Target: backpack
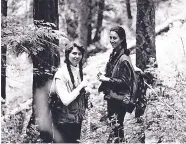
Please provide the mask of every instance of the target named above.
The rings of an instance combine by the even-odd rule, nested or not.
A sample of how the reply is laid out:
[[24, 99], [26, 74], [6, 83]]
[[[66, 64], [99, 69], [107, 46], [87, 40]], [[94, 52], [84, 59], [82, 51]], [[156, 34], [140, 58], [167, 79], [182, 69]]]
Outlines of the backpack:
[[129, 64], [132, 69], [133, 81], [133, 86], [131, 92], [130, 102], [132, 103], [136, 103], [137, 97], [138, 82], [138, 79], [139, 77], [135, 71], [133, 66], [131, 60], [130, 56], [124, 55], [123, 54], [122, 58], [127, 61], [128, 61]]
[[144, 78], [142, 74], [135, 71], [133, 66], [131, 60], [130, 56], [124, 55], [123, 54], [122, 58], [127, 61], [128, 61], [128, 64], [129, 62], [131, 69], [132, 67], [133, 79], [133, 86], [131, 91], [130, 102], [128, 105], [127, 112], [132, 113], [135, 107], [136, 107], [135, 113], [135, 117], [139, 117], [144, 114], [146, 108], [147, 102], [146, 93], [147, 87], [144, 82]]

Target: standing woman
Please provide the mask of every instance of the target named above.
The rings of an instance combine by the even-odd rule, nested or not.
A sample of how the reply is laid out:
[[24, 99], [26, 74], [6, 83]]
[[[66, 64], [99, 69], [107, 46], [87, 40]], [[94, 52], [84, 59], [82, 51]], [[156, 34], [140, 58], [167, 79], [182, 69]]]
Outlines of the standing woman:
[[[105, 94], [104, 99], [107, 100], [107, 107], [108, 117], [111, 121], [112, 128], [113, 132], [112, 133], [114, 134], [110, 134], [108, 141], [113, 140], [117, 140], [114, 142], [123, 142], [124, 140], [124, 134], [123, 127], [124, 117], [127, 111], [132, 107], [134, 107], [132, 96], [133, 92], [134, 80], [135, 79], [134, 70], [131, 63], [129, 55], [130, 53], [127, 47], [125, 30], [121, 27], [117, 26], [118, 27], [113, 27], [110, 31], [110, 42], [113, 48], [113, 50], [111, 54], [108, 62], [106, 66], [106, 74], [104, 75], [101, 73], [98, 74], [98, 79], [102, 82], [98, 90], [99, 92], [103, 92]], [[112, 119], [114, 115], [116, 116], [118, 125], [114, 122], [117, 122]]]
[[54, 78], [51, 90], [55, 88], [55, 93], [51, 95], [51, 111], [53, 120], [53, 124], [54, 126], [57, 130], [59, 134], [60, 135], [55, 135], [55, 131], [54, 134], [54, 141], [60, 143], [58, 142], [69, 143], [77, 143], [80, 138], [81, 128], [83, 118], [84, 120], [85, 112], [85, 89], [84, 89], [87, 85], [87, 81], [83, 79], [83, 73], [82, 60], [84, 53], [84, 47], [80, 46], [75, 43], [74, 43], [66, 49], [65, 50], [65, 61], [64, 66], [63, 64], [61, 68], [59, 68], [54, 77]]

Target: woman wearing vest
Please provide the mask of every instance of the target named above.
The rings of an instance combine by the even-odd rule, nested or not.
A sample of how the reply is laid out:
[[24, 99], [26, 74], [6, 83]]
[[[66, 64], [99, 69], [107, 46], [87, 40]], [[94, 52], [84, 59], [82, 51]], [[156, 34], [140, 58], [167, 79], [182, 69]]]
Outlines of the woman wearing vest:
[[[111, 54], [108, 62], [106, 66], [105, 74], [100, 73], [97, 75], [98, 79], [102, 82], [98, 90], [99, 92], [103, 92], [105, 95], [104, 97], [106, 101], [107, 99], [107, 107], [108, 117], [111, 122], [112, 128], [112, 132], [109, 137], [108, 142], [112, 142], [112, 140], [115, 140], [116, 144], [118, 142], [123, 142], [124, 140], [124, 134], [123, 127], [124, 117], [126, 113], [126, 112], [130, 112], [130, 114], [134, 107], [134, 100], [132, 96], [133, 94], [133, 89], [135, 85], [134, 81], [135, 77], [134, 71], [129, 55], [130, 51], [127, 49], [126, 36], [125, 31], [122, 27], [116, 26], [118, 27], [113, 27], [110, 31], [110, 42], [113, 48], [113, 50]], [[117, 118], [117, 123], [114, 119], [114, 117]]]
[[58, 142], [69, 143], [75, 143], [79, 142], [81, 130], [82, 120], [84, 119], [85, 113], [85, 105], [86, 99], [85, 97], [86, 93], [84, 88], [87, 86], [87, 81], [83, 79], [83, 73], [82, 60], [84, 53], [84, 48], [80, 46], [75, 43], [71, 44], [66, 50], [65, 48], [65, 63], [59, 68], [54, 77], [53, 84], [51, 89], [55, 89], [55, 93], [51, 95], [51, 110], [53, 121], [53, 125], [60, 135], [55, 135], [54, 133], [54, 141], [60, 143]]

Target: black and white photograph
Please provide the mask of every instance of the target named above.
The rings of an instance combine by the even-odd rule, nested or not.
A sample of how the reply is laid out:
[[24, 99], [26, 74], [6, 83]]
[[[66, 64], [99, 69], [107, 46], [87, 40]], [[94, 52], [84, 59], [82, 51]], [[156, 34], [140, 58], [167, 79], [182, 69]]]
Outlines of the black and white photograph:
[[1, 143], [86, 143], [90, 144], [103, 143], [128, 143], [130, 144], [138, 143], [152, 144], [150, 143], [179, 144], [186, 143], [186, 8], [186, 0], [1, 0]]

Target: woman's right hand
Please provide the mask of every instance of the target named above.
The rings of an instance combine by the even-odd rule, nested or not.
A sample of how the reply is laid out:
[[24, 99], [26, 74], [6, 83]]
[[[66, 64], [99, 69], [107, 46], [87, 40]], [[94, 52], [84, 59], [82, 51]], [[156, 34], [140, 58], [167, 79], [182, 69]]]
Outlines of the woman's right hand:
[[87, 87], [88, 83], [89, 82], [85, 79], [80, 83], [80, 87], [83, 88]]

